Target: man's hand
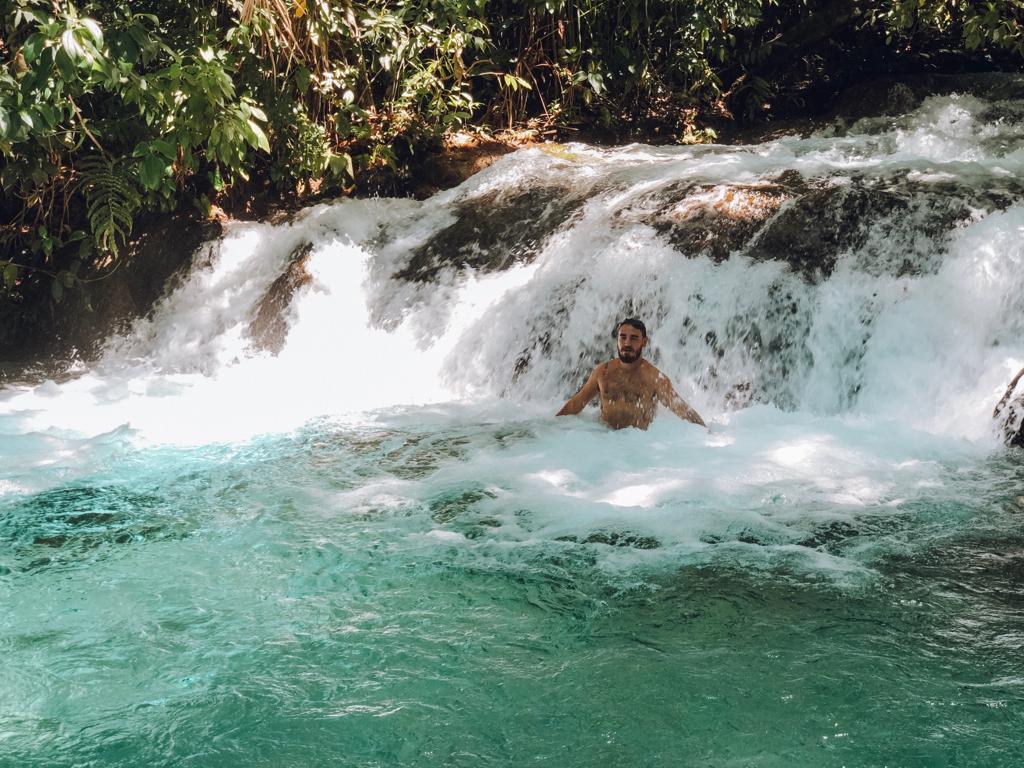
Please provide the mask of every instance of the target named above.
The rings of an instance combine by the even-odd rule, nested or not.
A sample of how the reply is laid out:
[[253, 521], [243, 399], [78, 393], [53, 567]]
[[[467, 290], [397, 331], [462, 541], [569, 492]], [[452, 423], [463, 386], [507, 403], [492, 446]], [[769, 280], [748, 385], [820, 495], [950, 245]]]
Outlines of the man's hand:
[[579, 414], [591, 400], [599, 394], [599, 375], [600, 365], [593, 370], [587, 381], [577, 394], [570, 398], [555, 416], [574, 415]]
[[659, 402], [681, 418], [690, 422], [707, 428], [706, 424], [699, 414], [678, 395], [667, 376], [661, 375], [658, 380], [657, 391]]

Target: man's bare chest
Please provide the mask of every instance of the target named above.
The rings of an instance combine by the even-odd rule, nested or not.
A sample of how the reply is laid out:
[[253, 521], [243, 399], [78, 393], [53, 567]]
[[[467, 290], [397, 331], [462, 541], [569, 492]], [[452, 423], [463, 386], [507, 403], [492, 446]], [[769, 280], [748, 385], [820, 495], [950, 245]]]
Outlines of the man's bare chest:
[[641, 402], [646, 403], [654, 400], [654, 387], [643, 376], [636, 375], [632, 376], [607, 376], [600, 384], [602, 398], [608, 402], [625, 402], [634, 403]]

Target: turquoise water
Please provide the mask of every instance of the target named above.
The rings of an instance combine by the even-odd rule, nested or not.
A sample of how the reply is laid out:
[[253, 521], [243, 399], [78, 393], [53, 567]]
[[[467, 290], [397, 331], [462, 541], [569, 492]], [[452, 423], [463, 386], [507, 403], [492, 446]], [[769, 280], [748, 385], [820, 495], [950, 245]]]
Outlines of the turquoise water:
[[[227, 446], [131, 449], [129, 432], [109, 436], [89, 472], [41, 491], [5, 497], [0, 504], [0, 648], [0, 762], [6, 765], [427, 766], [579, 765], [584, 766], [1013, 766], [1022, 760], [1024, 575], [1024, 470], [1017, 458], [953, 446], [926, 468], [892, 470], [890, 493], [873, 503], [827, 505], [814, 481], [793, 477], [716, 494], [717, 509], [703, 491], [669, 492], [651, 507], [603, 509], [600, 519], [572, 509], [572, 498], [543, 492], [525, 478], [558, 464], [591, 488], [626, 453], [643, 469], [704, 440], [663, 425], [648, 442], [583, 421], [474, 422], [464, 416], [453, 426], [442, 419], [398, 417], [356, 427], [320, 422], [296, 433]], [[699, 470], [732, 477], [730, 466], [756, 465], [753, 440], [765, 426], [741, 421], [722, 430], [736, 442], [707, 451]], [[560, 447], [586, 440], [593, 454], [568, 458]], [[854, 441], [841, 421], [819, 426]]]

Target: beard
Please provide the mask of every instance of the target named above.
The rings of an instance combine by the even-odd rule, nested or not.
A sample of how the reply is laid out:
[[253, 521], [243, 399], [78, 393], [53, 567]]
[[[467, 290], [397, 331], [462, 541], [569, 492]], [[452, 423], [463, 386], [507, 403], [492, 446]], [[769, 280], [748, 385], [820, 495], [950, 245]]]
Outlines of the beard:
[[631, 348], [619, 349], [619, 358], [621, 362], [629, 364], [633, 363], [640, 359], [641, 355], [641, 351], [635, 350]]

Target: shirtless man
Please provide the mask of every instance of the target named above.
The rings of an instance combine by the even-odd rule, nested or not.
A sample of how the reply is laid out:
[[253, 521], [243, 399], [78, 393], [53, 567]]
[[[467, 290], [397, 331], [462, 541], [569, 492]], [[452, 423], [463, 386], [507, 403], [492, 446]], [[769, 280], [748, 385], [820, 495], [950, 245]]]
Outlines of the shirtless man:
[[619, 357], [597, 366], [581, 390], [568, 401], [556, 415], [576, 415], [599, 394], [602, 420], [615, 430], [630, 426], [646, 430], [653, 419], [657, 403], [661, 403], [681, 418], [702, 426], [707, 426], [699, 415], [676, 393], [669, 379], [653, 365], [642, 358], [642, 353], [648, 339], [644, 322], [630, 317], [618, 325], [615, 333]]

